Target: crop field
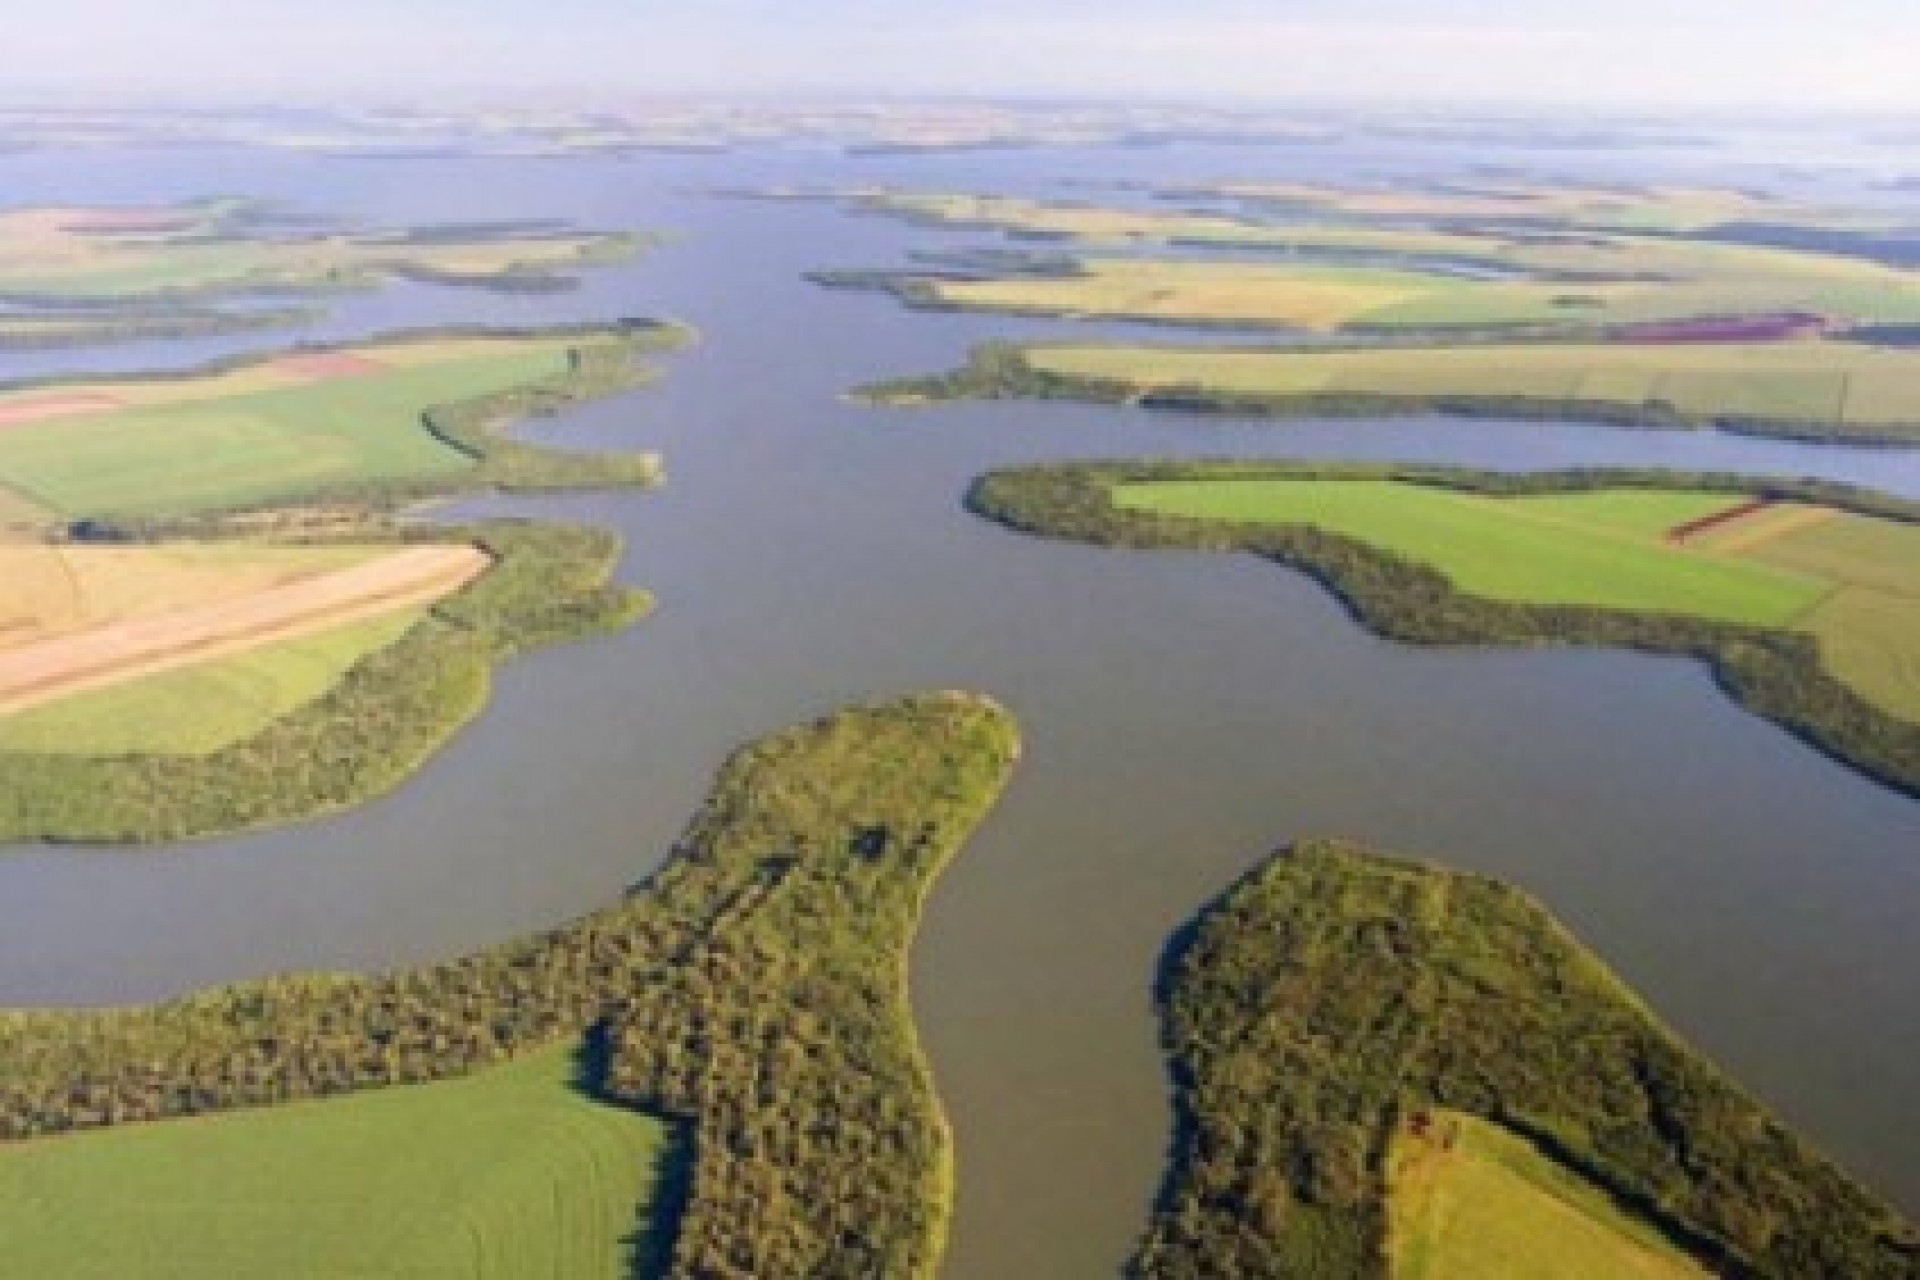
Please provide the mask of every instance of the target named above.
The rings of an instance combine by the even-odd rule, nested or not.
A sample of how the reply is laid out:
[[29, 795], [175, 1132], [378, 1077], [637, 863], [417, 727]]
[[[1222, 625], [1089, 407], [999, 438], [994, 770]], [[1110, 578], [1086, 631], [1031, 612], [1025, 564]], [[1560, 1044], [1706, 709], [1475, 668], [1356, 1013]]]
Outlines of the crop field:
[[1773, 566], [1664, 546], [1658, 532], [1728, 505], [1726, 494], [1635, 492], [1495, 498], [1391, 481], [1221, 480], [1125, 485], [1114, 494], [1120, 506], [1202, 518], [1311, 524], [1435, 567], [1464, 591], [1495, 599], [1693, 614], [1754, 625], [1783, 625], [1810, 610], [1830, 589], [1824, 579]]
[[[1210, 519], [1308, 524], [1436, 568], [1463, 592], [1496, 600], [1667, 613], [1808, 632], [1817, 638], [1824, 664], [1841, 681], [1889, 714], [1920, 723], [1920, 526], [1806, 504], [1775, 504], [1744, 513], [1723, 493], [1631, 489], [1500, 498], [1388, 480], [1217, 479], [1127, 484], [1115, 488], [1114, 501], [1120, 507]], [[1720, 511], [1737, 516], [1694, 535], [1676, 536], [1676, 529]]]
[[421, 414], [432, 406], [501, 391], [565, 371], [570, 344], [563, 339], [499, 339], [374, 346], [355, 353], [364, 366], [318, 371], [307, 356], [200, 377], [18, 391], [0, 395], [0, 483], [65, 516], [151, 516], [261, 502], [336, 485], [442, 478], [473, 468], [475, 460], [426, 431]]
[[1591, 185], [1574, 183], [1485, 182], [1443, 186], [1371, 187], [1285, 182], [1240, 182], [1211, 185], [1187, 193], [1247, 202], [1276, 211], [1372, 220], [1424, 223], [1543, 223], [1574, 227], [1675, 233], [1704, 230], [1730, 222], [1757, 221], [1860, 225], [1860, 216], [1731, 188], [1666, 185]]
[[207, 754], [240, 740], [330, 690], [359, 659], [396, 641], [419, 617], [424, 606], [466, 585], [490, 563], [482, 552], [467, 546], [289, 548], [214, 543], [210, 545], [111, 548], [19, 545], [0, 550], [0, 750], [96, 755], [131, 753]]
[[412, 608], [334, 627], [319, 633], [73, 695], [12, 714], [0, 714], [0, 751], [92, 756], [133, 754], [208, 755], [254, 736], [273, 721], [308, 704], [332, 689], [359, 660], [398, 641], [424, 614]]
[[1399, 330], [1518, 326], [1598, 326], [1643, 325], [1705, 317], [1792, 314], [1900, 324], [1920, 319], [1920, 276], [1903, 276], [1872, 287], [1850, 283], [1827, 284], [1800, 276], [1755, 276], [1682, 282], [1631, 280], [1570, 283], [1543, 279], [1477, 279], [1439, 271], [1215, 259], [1211, 260], [1091, 259], [1078, 262], [1079, 275], [1025, 276], [978, 280], [929, 279], [924, 284], [941, 303], [977, 309], [1152, 320], [1192, 324], [1256, 324], [1334, 330], [1350, 327]]
[[1456, 1112], [1435, 1112], [1425, 1133], [1403, 1125], [1394, 1133], [1388, 1157], [1388, 1269], [1395, 1280], [1455, 1280], [1477, 1276], [1497, 1276], [1504, 1280], [1681, 1280], [1710, 1274], [1601, 1192], [1521, 1138], [1477, 1117]]
[[232, 293], [262, 288], [296, 289], [367, 285], [392, 275], [414, 274], [455, 283], [484, 283], [519, 274], [561, 273], [624, 255], [633, 246], [629, 238], [592, 233], [521, 235], [423, 236], [386, 232], [290, 236], [266, 234], [252, 222], [253, 208], [241, 202], [207, 202], [176, 206], [107, 208], [41, 207], [0, 212], [0, 293], [72, 301], [103, 301], [188, 293]]
[[630, 1274], [628, 1239], [645, 1220], [667, 1144], [667, 1130], [651, 1117], [593, 1100], [572, 1087], [570, 1046], [563, 1044], [451, 1082], [390, 1088], [349, 1096], [0, 1146], [0, 1239], [6, 1240], [8, 1272], [51, 1280], [84, 1276], [301, 1276], [620, 1277]]
[[1587, 404], [1631, 414], [1658, 411], [1697, 421], [1748, 419], [1837, 428], [1896, 429], [1920, 425], [1920, 352], [1820, 342], [1749, 344], [1506, 344], [1370, 351], [1296, 352], [1278, 350], [1046, 345], [1022, 349], [1027, 362], [1042, 372], [1120, 382], [1144, 391], [1171, 386], [1274, 400], [1344, 396], [1405, 400], [1417, 406], [1449, 398], [1487, 402], [1506, 399], [1572, 406]]

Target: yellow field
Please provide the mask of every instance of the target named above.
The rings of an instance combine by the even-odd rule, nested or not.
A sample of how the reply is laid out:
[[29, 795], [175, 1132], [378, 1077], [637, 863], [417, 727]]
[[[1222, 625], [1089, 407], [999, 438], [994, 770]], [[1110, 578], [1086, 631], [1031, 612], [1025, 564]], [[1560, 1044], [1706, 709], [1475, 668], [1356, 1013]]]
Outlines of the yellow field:
[[1390, 1274], [1397, 1280], [1688, 1280], [1710, 1274], [1652, 1229], [1526, 1141], [1494, 1124], [1458, 1112], [1435, 1112], [1424, 1135], [1404, 1126], [1394, 1137], [1388, 1156]]

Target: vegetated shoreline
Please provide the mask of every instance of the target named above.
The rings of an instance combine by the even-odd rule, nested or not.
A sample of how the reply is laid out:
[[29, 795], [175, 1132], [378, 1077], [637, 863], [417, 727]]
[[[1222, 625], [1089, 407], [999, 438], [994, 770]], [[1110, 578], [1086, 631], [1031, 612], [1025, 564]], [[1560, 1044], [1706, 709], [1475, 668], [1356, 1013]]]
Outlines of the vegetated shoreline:
[[1724, 474], [1602, 469], [1513, 474], [1453, 468], [1383, 464], [1296, 464], [1218, 460], [1079, 463], [992, 471], [975, 480], [964, 500], [968, 510], [1022, 532], [1121, 548], [1175, 548], [1252, 553], [1311, 576], [1334, 595], [1357, 622], [1388, 639], [1419, 645], [1607, 646], [1691, 658], [1707, 663], [1719, 687], [1740, 706], [1783, 727], [1830, 757], [1897, 791], [1920, 798], [1920, 727], [1874, 706], [1825, 670], [1815, 637], [1781, 629], [1738, 625], [1676, 615], [1579, 606], [1508, 603], [1464, 594], [1439, 572], [1364, 543], [1304, 525], [1198, 519], [1119, 508], [1110, 499], [1114, 485], [1139, 481], [1234, 479], [1356, 479], [1400, 481], [1491, 495], [1540, 494], [1610, 488], [1706, 489], [1753, 497], [1824, 504], [1859, 514], [1920, 524], [1920, 504], [1850, 486], [1812, 480], [1772, 480]]
[[1670, 1030], [1543, 908], [1520, 891], [1491, 879], [1393, 859], [1341, 841], [1309, 841], [1273, 856], [1205, 908], [1168, 946], [1156, 995], [1174, 1090], [1176, 1131], [1166, 1178], [1128, 1273], [1146, 1278], [1248, 1275], [1387, 1276], [1385, 1158], [1402, 1118], [1432, 1107], [1477, 1114], [1522, 1135], [1721, 1274], [1794, 1280], [1811, 1275], [1910, 1278], [1920, 1264], [1920, 1232], [1790, 1131]]
[[912, 1025], [904, 975], [912, 938], [931, 884], [999, 797], [1019, 750], [1013, 717], [983, 695], [943, 691], [852, 708], [736, 751], [667, 862], [620, 902], [574, 923], [449, 963], [375, 976], [302, 975], [243, 983], [140, 1009], [0, 1014], [0, 1160], [10, 1141], [460, 1076], [565, 1036], [586, 1038], [585, 1082], [601, 1097], [675, 1119], [684, 1133], [662, 1216], [636, 1267], [642, 1274], [932, 1276], [944, 1241], [951, 1190], [949, 1135]]
[[18, 312], [0, 311], [0, 351], [43, 351], [139, 341], [174, 340], [225, 336], [299, 326], [319, 320], [324, 313], [312, 307], [285, 307], [255, 310], [200, 308], [184, 308], [168, 311], [132, 310], [117, 314], [77, 308], [62, 312], [48, 311]]
[[323, 816], [373, 799], [398, 788], [487, 706], [494, 669], [520, 653], [619, 629], [643, 615], [653, 602], [646, 593], [608, 583], [619, 557], [620, 539], [604, 531], [577, 526], [499, 521], [465, 526], [412, 526], [371, 535], [365, 526], [350, 526], [353, 541], [427, 542], [470, 541], [496, 561], [475, 583], [435, 605], [395, 643], [362, 658], [331, 691], [242, 741], [207, 755], [88, 755], [0, 752], [0, 840], [63, 844], [155, 844], [229, 834]]
[[[1920, 423], [1859, 425], [1794, 418], [1688, 414], [1665, 402], [1630, 404], [1594, 400], [1462, 395], [1423, 396], [1341, 392], [1267, 395], [1224, 391], [1188, 383], [1145, 388], [1130, 381], [1059, 373], [1034, 367], [1021, 344], [996, 342], [974, 347], [966, 364], [946, 373], [885, 380], [855, 389], [852, 398], [870, 404], [904, 406], [974, 399], [1059, 399], [1206, 415], [1280, 419], [1397, 417], [1434, 414], [1459, 417], [1581, 421], [1606, 426], [1669, 430], [1717, 430], [1731, 434], [1823, 444], [1903, 449], [1920, 447]], [[1301, 352], [1320, 356], [1341, 350], [1342, 346], [1317, 344]], [[1355, 348], [1378, 349], [1381, 344], [1354, 344]]]
[[[136, 755], [100, 757], [0, 752], [0, 840], [69, 844], [160, 843], [235, 833], [336, 812], [395, 790], [486, 707], [493, 669], [523, 651], [619, 629], [652, 605], [646, 593], [610, 584], [621, 542], [611, 533], [565, 525], [502, 521], [469, 526], [395, 525], [379, 514], [403, 503], [477, 490], [523, 493], [657, 484], [662, 474], [657, 454], [567, 453], [524, 443], [508, 434], [514, 422], [643, 384], [649, 375], [633, 362], [636, 354], [680, 344], [690, 331], [650, 320], [536, 330], [435, 329], [389, 338], [298, 348], [313, 353], [446, 337], [579, 335], [570, 370], [552, 379], [426, 410], [425, 428], [477, 462], [470, 472], [432, 480], [322, 486], [228, 509], [164, 518], [73, 522], [66, 537], [142, 543], [276, 535], [300, 541], [422, 542], [466, 539], [486, 550], [497, 563], [475, 583], [436, 606], [397, 643], [364, 658], [331, 692], [244, 741], [207, 756]], [[307, 529], [295, 504], [346, 504], [345, 516]], [[271, 362], [286, 353], [216, 362], [172, 377], [189, 378]], [[142, 380], [140, 375], [43, 380], [7, 388]]]

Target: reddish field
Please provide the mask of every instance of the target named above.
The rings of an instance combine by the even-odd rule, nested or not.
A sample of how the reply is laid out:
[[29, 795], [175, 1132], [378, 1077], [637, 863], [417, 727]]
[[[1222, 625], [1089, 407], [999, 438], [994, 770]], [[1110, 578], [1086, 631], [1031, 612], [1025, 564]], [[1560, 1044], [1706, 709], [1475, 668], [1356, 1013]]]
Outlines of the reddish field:
[[123, 407], [125, 402], [114, 396], [90, 393], [84, 394], [46, 397], [0, 405], [0, 428], [31, 423], [55, 418], [99, 413]]
[[1667, 541], [1675, 543], [1682, 542], [1701, 534], [1766, 510], [1774, 505], [1773, 500], [1763, 498], [1748, 500], [1673, 527], [1666, 532]]
[[320, 352], [284, 356], [272, 361], [272, 367], [278, 370], [318, 380], [324, 380], [367, 375], [383, 371], [388, 367], [379, 361], [363, 356], [342, 352]]
[[1826, 321], [1820, 316], [1798, 312], [1747, 316], [1709, 317], [1618, 326], [1610, 332], [1613, 341], [1648, 343], [1720, 343], [1785, 341], [1815, 337], [1825, 331]]

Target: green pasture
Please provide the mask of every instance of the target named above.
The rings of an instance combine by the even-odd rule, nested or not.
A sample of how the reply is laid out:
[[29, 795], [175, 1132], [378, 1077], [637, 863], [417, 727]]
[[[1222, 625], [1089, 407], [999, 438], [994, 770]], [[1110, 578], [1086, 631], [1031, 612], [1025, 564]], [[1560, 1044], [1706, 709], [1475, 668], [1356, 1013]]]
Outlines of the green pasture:
[[1120, 507], [1207, 519], [1290, 523], [1317, 526], [1435, 568], [1466, 593], [1503, 601], [1575, 605], [1692, 615], [1760, 626], [1788, 625], [1819, 602], [1831, 585], [1819, 577], [1745, 560], [1710, 556], [1661, 545], [1659, 532], [1731, 504], [1725, 493], [1632, 491], [1517, 497], [1492, 497], [1394, 481], [1341, 480], [1218, 479], [1125, 484], [1114, 489], [1114, 501]]
[[239, 654], [79, 694], [0, 718], [0, 751], [99, 756], [134, 754], [208, 755], [254, 735], [275, 720], [323, 696], [363, 657], [396, 642], [425, 611], [409, 609]]
[[207, 1117], [148, 1123], [0, 1146], [0, 1229], [6, 1274], [46, 1280], [87, 1277], [533, 1277], [629, 1276], [629, 1239], [644, 1220], [667, 1143], [667, 1130], [649, 1117], [592, 1100], [572, 1085], [572, 1054], [562, 1045], [462, 1079]]
[[1388, 350], [1303, 351], [1178, 348], [1130, 345], [1044, 345], [1022, 349], [1027, 363], [1042, 373], [1112, 381], [1145, 389], [1181, 385], [1207, 392], [1258, 398], [1354, 397], [1436, 401], [1440, 400], [1582, 402], [1632, 413], [1666, 409], [1693, 420], [1753, 419], [1830, 426], [1889, 428], [1920, 424], [1920, 351], [1823, 342], [1738, 344], [1499, 344]]
[[1677, 1280], [1709, 1274], [1657, 1232], [1524, 1139], [1486, 1121], [1462, 1113], [1443, 1112], [1436, 1115], [1436, 1126], [1458, 1134], [1452, 1149], [1435, 1151], [1430, 1140], [1397, 1133], [1389, 1160], [1388, 1213], [1389, 1273], [1396, 1280], [1466, 1280], [1470, 1277], [1497, 1277], [1501, 1280]]
[[[125, 409], [101, 415], [16, 425], [0, 432], [0, 481], [69, 516], [159, 516], [263, 501], [336, 485], [436, 479], [469, 470], [475, 462], [425, 430], [421, 413], [438, 404], [482, 396], [561, 373], [566, 367], [564, 343], [532, 340], [526, 344], [502, 343], [497, 351], [383, 370], [377, 373]], [[136, 396], [135, 388], [100, 388]]]

